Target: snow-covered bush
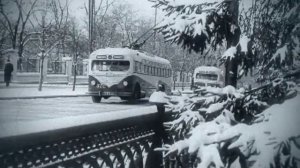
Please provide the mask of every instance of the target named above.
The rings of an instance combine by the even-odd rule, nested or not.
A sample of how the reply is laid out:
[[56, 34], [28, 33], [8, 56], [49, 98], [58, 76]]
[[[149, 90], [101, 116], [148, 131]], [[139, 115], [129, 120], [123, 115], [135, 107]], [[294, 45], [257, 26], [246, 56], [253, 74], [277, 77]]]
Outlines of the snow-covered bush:
[[299, 110], [300, 106], [299, 102], [300, 98], [297, 94], [297, 85], [294, 83], [282, 78], [277, 78], [270, 83], [254, 90], [237, 89], [231, 86], [227, 86], [223, 88], [216, 88], [208, 87], [195, 90], [195, 94], [188, 96], [170, 96], [166, 107], [173, 112], [174, 119], [164, 124], [169, 131], [170, 137], [173, 137], [174, 144], [166, 144], [158, 150], [165, 151], [165, 157], [172, 156], [178, 157], [181, 155], [188, 154], [195, 157], [194, 163], [197, 168], [220, 167], [251, 167], [255, 168], [262, 167], [299, 167], [300, 151], [299, 141], [300, 137], [300, 129], [297, 129], [300, 116]]

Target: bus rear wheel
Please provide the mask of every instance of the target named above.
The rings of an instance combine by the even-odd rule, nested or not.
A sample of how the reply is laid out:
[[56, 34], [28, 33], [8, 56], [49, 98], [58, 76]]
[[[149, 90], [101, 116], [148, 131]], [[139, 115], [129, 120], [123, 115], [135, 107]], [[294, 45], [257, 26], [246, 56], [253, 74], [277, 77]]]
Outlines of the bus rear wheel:
[[101, 98], [103, 97], [99, 96], [92, 96], [92, 99], [93, 103], [100, 103], [101, 102]]

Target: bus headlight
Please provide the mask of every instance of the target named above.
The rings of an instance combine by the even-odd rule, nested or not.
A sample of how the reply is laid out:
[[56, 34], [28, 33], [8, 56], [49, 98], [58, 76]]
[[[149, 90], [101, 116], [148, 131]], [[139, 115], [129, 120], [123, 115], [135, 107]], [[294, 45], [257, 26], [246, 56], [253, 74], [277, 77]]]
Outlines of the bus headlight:
[[96, 85], [96, 81], [94, 80], [93, 80], [90, 82], [92, 86], [95, 86]]
[[128, 82], [127, 81], [123, 81], [123, 85], [126, 86], [128, 85]]

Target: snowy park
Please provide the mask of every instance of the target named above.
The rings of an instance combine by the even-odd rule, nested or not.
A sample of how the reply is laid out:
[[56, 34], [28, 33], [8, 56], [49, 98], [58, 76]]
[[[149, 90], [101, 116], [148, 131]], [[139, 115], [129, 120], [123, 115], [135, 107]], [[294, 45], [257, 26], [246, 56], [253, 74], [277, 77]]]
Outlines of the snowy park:
[[41, 167], [138, 168], [142, 167], [163, 168], [300, 168], [300, 131], [299, 127], [300, 113], [300, 0], [123, 0], [50, 0], [46, 2], [39, 0], [0, 0], [0, 121], [2, 130], [0, 134], [0, 167]]

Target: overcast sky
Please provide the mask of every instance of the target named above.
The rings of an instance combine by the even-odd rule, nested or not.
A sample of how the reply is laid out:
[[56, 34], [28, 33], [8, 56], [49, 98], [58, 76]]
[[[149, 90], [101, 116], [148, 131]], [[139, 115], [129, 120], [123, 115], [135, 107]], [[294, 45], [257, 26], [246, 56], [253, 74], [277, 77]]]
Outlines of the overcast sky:
[[[151, 19], [154, 19], [154, 15], [155, 11], [154, 8], [150, 7], [154, 4], [146, 0], [116, 0], [115, 4], [120, 2], [120, 3], [125, 1], [132, 5], [133, 10], [135, 11], [143, 17]], [[83, 7], [85, 2], [87, 4], [88, 4], [88, 0], [71, 0], [70, 9], [71, 15], [76, 17], [79, 21], [84, 19], [85, 13], [85, 11]], [[95, 0], [96, 4], [100, 1], [99, 0]]]

